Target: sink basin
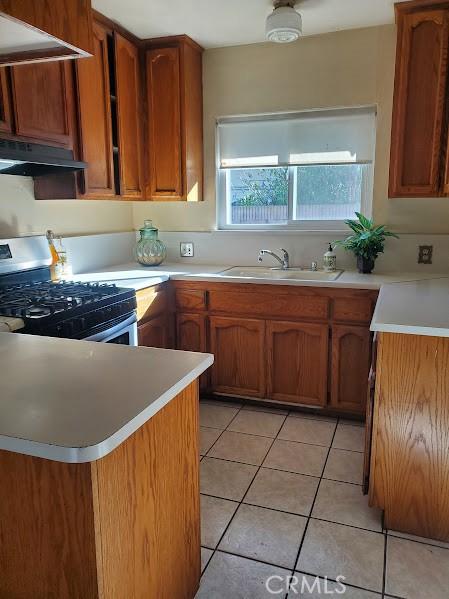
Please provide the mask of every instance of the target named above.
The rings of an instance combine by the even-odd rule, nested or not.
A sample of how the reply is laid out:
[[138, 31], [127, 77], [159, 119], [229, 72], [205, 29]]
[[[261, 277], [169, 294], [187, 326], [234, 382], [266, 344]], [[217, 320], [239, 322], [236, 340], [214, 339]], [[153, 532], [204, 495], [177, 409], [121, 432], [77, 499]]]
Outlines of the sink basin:
[[304, 269], [298, 269], [290, 268], [285, 270], [279, 269], [274, 269], [262, 267], [234, 267], [218, 273], [226, 277], [245, 278], [251, 278], [277, 280], [315, 281], [335, 281], [341, 275], [343, 271], [337, 271], [329, 273], [322, 270], [315, 271]]

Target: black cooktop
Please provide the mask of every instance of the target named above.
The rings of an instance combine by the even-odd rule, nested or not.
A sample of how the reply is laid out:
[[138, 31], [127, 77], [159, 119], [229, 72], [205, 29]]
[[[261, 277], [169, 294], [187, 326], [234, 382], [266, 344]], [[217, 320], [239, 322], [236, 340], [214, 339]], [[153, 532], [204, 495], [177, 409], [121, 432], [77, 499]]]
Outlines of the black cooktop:
[[110, 323], [134, 311], [136, 307], [135, 291], [131, 289], [120, 288], [112, 284], [100, 283], [60, 282], [40, 281], [8, 286], [0, 287], [0, 316], [21, 317], [25, 323], [25, 328], [22, 332], [53, 336], [76, 337], [85, 336], [87, 331], [91, 332], [100, 326], [103, 328]]

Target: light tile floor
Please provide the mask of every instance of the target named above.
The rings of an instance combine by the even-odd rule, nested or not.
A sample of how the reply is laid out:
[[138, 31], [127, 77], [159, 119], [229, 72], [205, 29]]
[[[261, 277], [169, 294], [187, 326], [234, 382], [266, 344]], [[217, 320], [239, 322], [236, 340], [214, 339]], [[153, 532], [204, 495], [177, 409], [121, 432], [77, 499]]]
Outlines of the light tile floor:
[[[238, 403], [207, 400], [201, 402], [201, 463], [202, 579], [197, 599], [238, 599], [346, 597], [350, 599], [449, 599], [449, 544], [383, 530], [381, 511], [369, 507], [361, 489], [364, 431], [361, 425], [350, 421]], [[338, 576], [344, 576], [345, 593], [339, 583]], [[271, 577], [271, 593], [265, 582]]]

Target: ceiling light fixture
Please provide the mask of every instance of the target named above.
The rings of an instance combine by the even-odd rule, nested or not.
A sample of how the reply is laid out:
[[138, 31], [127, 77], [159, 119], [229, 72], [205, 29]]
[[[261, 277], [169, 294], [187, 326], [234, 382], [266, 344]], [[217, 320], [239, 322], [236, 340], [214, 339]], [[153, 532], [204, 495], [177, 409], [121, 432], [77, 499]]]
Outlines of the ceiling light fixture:
[[302, 34], [302, 19], [300, 14], [294, 8], [298, 0], [274, 0], [273, 4], [274, 8], [273, 12], [267, 17], [266, 24], [266, 39], [271, 42], [280, 43], [288, 43], [296, 41]]

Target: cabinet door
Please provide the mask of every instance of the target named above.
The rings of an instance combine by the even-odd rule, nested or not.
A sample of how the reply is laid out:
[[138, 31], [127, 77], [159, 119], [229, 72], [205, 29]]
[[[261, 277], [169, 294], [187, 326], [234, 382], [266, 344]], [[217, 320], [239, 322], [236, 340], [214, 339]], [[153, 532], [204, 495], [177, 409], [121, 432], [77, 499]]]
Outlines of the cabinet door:
[[[207, 352], [206, 327], [206, 316], [199, 314], [192, 314], [182, 313], [177, 315], [176, 320], [176, 348], [183, 351]], [[207, 372], [200, 376], [200, 388], [204, 389], [208, 387], [208, 383], [209, 377]]]
[[139, 51], [135, 45], [116, 32], [115, 37], [115, 49], [117, 96], [118, 141], [119, 153], [120, 183], [120, 195], [137, 199], [142, 197], [141, 166], [141, 131], [139, 125], [142, 119], [140, 98]]
[[115, 195], [113, 155], [111, 108], [107, 32], [99, 23], [94, 23], [93, 31], [94, 35], [94, 56], [77, 61], [76, 67], [77, 71], [81, 156], [89, 165], [84, 172], [84, 184], [83, 193], [91, 197], [109, 197]]
[[449, 11], [440, 9], [398, 15], [398, 38], [391, 149], [389, 197], [431, 197], [440, 194], [440, 180], [442, 145], [442, 131], [445, 110], [449, 32]]
[[217, 317], [210, 317], [210, 335], [211, 351], [215, 356], [215, 362], [212, 371], [212, 387], [214, 391], [243, 396], [265, 397], [265, 362], [264, 358], [265, 322], [261, 320], [239, 318]]
[[327, 401], [328, 338], [328, 324], [315, 324], [269, 321], [267, 325], [268, 377], [268, 390], [267, 395], [270, 399], [316, 406], [324, 406]]
[[181, 133], [180, 82], [180, 48], [165, 48], [148, 51], [146, 55], [147, 83], [148, 113], [149, 180], [147, 194], [149, 199], [181, 199], [183, 192], [181, 153], [182, 138]]
[[206, 317], [200, 314], [189, 314], [183, 313], [177, 315], [176, 324], [177, 322], [177, 349], [185, 351], [204, 352], [206, 351]]
[[67, 64], [63, 61], [50, 61], [41, 63], [17, 65], [11, 69], [11, 79], [13, 103], [15, 120], [15, 135], [40, 143], [65, 147], [66, 148], [73, 149], [72, 120], [70, 112], [73, 106], [70, 78], [72, 74], [71, 64]]
[[332, 407], [356, 413], [365, 414], [371, 351], [371, 336], [368, 328], [359, 326], [334, 325], [332, 329], [331, 402]]
[[156, 318], [138, 326], [138, 340], [139, 346], [166, 348], [168, 345], [168, 326], [167, 319], [164, 315]]
[[8, 81], [8, 73], [7, 69], [3, 67], [4, 68], [0, 68], [0, 131], [10, 133], [12, 130], [11, 114], [10, 105], [9, 86]]

